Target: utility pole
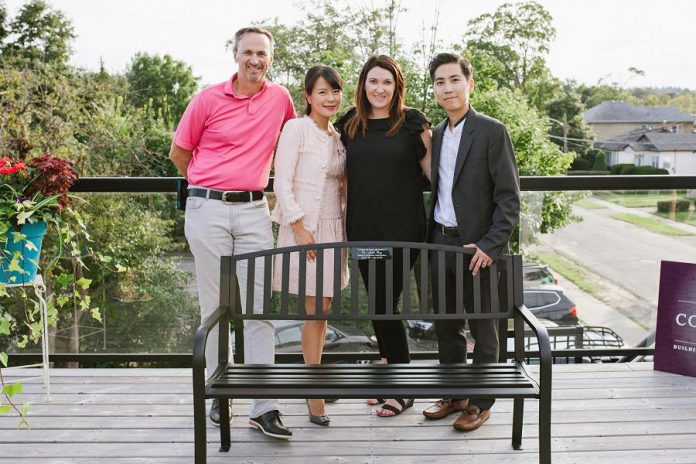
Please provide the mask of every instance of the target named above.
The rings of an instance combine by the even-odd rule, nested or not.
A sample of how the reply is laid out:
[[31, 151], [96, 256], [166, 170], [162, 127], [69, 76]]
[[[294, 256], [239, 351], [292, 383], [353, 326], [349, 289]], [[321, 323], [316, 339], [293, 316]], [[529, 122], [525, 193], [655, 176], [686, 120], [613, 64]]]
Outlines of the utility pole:
[[563, 132], [563, 152], [568, 152], [568, 136], [569, 130], [567, 120], [567, 114], [565, 111], [563, 114], [563, 126], [562, 124]]

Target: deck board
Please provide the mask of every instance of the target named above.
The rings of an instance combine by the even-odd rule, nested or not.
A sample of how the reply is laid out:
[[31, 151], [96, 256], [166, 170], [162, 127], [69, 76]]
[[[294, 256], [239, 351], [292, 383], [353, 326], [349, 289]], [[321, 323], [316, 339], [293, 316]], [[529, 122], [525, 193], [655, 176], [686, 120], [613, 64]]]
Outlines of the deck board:
[[[25, 391], [17, 400], [31, 402], [29, 421], [33, 428], [16, 430], [17, 417], [0, 416], [0, 462], [65, 464], [128, 463], [176, 464], [193, 462], [192, 405], [190, 371], [181, 369], [57, 369], [51, 371], [52, 399], [45, 401], [40, 378], [24, 381]], [[523, 451], [514, 451], [510, 445], [512, 400], [497, 400], [490, 420], [479, 430], [465, 434], [454, 431], [450, 424], [454, 418], [429, 422], [419, 413], [429, 402], [418, 399], [415, 407], [398, 417], [386, 419], [374, 416], [374, 409], [360, 400], [343, 400], [327, 406], [333, 424], [326, 429], [310, 424], [306, 417], [306, 406], [299, 400], [281, 401], [284, 420], [295, 432], [291, 443], [282, 443], [269, 439], [247, 427], [248, 400], [238, 400], [233, 403], [232, 448], [228, 454], [218, 452], [219, 429], [208, 426], [208, 457], [211, 464], [226, 462], [302, 464], [313, 463], [462, 463], [462, 456], [471, 456], [478, 463], [537, 463], [537, 400], [525, 401]], [[555, 463], [590, 462], [595, 463], [696, 463], [696, 379], [654, 371], [650, 363], [616, 364], [556, 365], [554, 371], [552, 444]], [[6, 381], [27, 376], [26, 370], [8, 369], [2, 371]]]

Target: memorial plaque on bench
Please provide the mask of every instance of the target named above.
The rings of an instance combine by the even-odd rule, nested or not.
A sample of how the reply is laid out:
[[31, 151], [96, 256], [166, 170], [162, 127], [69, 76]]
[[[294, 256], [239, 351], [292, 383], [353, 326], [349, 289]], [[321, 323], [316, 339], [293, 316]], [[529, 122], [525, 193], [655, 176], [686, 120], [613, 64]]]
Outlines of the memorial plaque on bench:
[[387, 260], [392, 258], [393, 252], [393, 248], [358, 247], [351, 248], [351, 258], [354, 260]]

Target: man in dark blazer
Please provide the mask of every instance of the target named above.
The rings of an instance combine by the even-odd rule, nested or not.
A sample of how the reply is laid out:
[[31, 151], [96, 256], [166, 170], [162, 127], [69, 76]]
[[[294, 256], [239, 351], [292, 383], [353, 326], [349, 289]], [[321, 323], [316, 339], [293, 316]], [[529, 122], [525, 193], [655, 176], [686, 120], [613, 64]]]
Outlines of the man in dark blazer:
[[[440, 53], [430, 62], [430, 74], [437, 103], [445, 109], [448, 117], [435, 128], [433, 138], [431, 184], [431, 211], [428, 229], [428, 242], [470, 248], [475, 252], [468, 263], [472, 276], [481, 273], [481, 288], [488, 288], [490, 276], [487, 268], [502, 254], [508, 252], [508, 243], [519, 217], [520, 207], [519, 179], [512, 144], [506, 128], [500, 121], [478, 113], [469, 104], [469, 95], [474, 88], [473, 67], [464, 57], [450, 53]], [[441, 399], [422, 412], [428, 419], [441, 419], [455, 412], [461, 412], [452, 426], [459, 431], [475, 430], [489, 418], [494, 398], [476, 399]], [[466, 320], [443, 320], [435, 322], [439, 348], [439, 362], [444, 363], [462, 363], [466, 361], [467, 350], [464, 332]], [[497, 320], [490, 319], [469, 320], [469, 328], [475, 343], [473, 354], [473, 363], [494, 363], [498, 361]], [[437, 294], [438, 285], [433, 284], [434, 307], [438, 308], [440, 298], [445, 298], [447, 312], [454, 312], [455, 296], [455, 260], [452, 256], [445, 264], [445, 295]], [[472, 310], [473, 293], [471, 274], [464, 281], [464, 303], [467, 311]], [[482, 310], [499, 311], [490, 307], [490, 298], [485, 298], [488, 292], [482, 292]], [[437, 263], [431, 262], [434, 282], [437, 278]]]

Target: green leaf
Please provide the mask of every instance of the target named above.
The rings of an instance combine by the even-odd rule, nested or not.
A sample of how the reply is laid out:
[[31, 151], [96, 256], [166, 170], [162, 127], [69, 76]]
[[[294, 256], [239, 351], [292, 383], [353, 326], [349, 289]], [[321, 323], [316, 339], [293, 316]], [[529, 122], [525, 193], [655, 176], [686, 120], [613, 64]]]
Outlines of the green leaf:
[[32, 241], [28, 240], [27, 240], [25, 244], [25, 248], [28, 250], [33, 251], [38, 251], [38, 249]]
[[62, 288], [66, 288], [70, 282], [75, 278], [72, 274], [63, 274], [65, 273], [58, 275], [57, 281]]
[[3, 415], [8, 413], [12, 411], [13, 410], [12, 406], [8, 405], [0, 405], [0, 415]]
[[19, 260], [17, 257], [13, 258], [8, 267], [8, 271], [11, 272], [16, 272], [20, 273], [20, 274], [24, 272], [20, 265], [19, 264]]
[[123, 272], [127, 271], [127, 268], [119, 264], [116, 264], [116, 272]]
[[16, 344], [18, 348], [23, 349], [27, 346], [28, 340], [28, 336], [26, 335], [22, 335], [22, 337], [20, 341], [16, 342]]
[[8, 363], [8, 355], [4, 352], [0, 352], [0, 363], [5, 367], [7, 367]]
[[2, 393], [6, 395], [10, 398], [19, 393], [22, 393], [23, 389], [23, 388], [22, 384], [16, 383], [12, 384], [5, 384], [2, 390]]
[[77, 281], [76, 280], [76, 285], [80, 286], [83, 290], [87, 290], [89, 287], [92, 281], [91, 279], [83, 278], [82, 278]]
[[5, 315], [4, 315], [0, 317], [0, 334], [7, 335], [11, 334], [10, 333], [10, 329], [12, 326], [11, 320], [7, 319]]
[[63, 294], [62, 294], [56, 298], [56, 305], [61, 308], [64, 307], [64, 306], [70, 299], [67, 295]]
[[91, 312], [92, 318], [100, 322], [102, 322], [100, 311], [101, 310], [97, 307], [93, 307], [92, 309], [91, 307]]
[[26, 235], [25, 235], [20, 232], [12, 232], [13, 242], [14, 243], [16, 243], [26, 240]]

